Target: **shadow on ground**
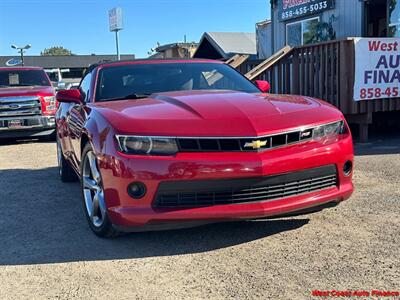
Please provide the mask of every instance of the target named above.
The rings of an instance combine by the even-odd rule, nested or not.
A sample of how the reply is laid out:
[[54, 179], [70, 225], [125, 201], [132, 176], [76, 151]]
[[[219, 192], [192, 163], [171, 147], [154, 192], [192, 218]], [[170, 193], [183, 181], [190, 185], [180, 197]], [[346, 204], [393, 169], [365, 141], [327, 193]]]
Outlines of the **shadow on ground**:
[[375, 134], [370, 136], [368, 143], [355, 143], [355, 155], [362, 156], [372, 155], [395, 154], [400, 154], [400, 138], [399, 134], [390, 133], [388, 134]]
[[0, 138], [0, 147], [3, 146], [11, 146], [24, 144], [28, 144], [47, 143], [54, 143], [55, 145], [56, 141], [55, 140], [48, 138], [44, 138], [40, 139], [36, 138], [20, 138], [16, 139], [8, 138]]
[[286, 231], [297, 229], [308, 223], [309, 219], [266, 220], [234, 222], [208, 225], [196, 228], [157, 232], [137, 233], [110, 240], [98, 238], [91, 233], [84, 218], [78, 183], [64, 184], [58, 178], [57, 168], [53, 167], [39, 170], [20, 169], [10, 170], [0, 170], [0, 208], [2, 212], [0, 223], [2, 230], [0, 234], [1, 247], [0, 256], [0, 265], [10, 265], [33, 264], [135, 258], [183, 254], [204, 252], [245, 243]]

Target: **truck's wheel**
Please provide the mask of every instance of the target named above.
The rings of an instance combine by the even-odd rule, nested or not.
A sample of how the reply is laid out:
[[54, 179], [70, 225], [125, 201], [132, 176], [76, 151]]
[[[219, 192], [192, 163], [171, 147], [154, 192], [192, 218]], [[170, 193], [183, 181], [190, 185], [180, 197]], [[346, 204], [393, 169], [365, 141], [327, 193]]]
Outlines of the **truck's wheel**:
[[56, 139], [57, 143], [57, 154], [58, 164], [59, 174], [62, 182], [73, 182], [78, 180], [78, 176], [77, 175], [68, 162], [64, 157], [62, 153], [61, 146], [59, 139], [58, 138]]
[[53, 133], [47, 136], [48, 141], [56, 141], [56, 131], [53, 132]]
[[42, 136], [39, 137], [39, 141], [44, 142], [52, 142], [56, 141], [56, 133], [55, 129], [53, 133], [52, 131], [52, 133], [48, 135]]
[[84, 148], [82, 155], [81, 168], [81, 188], [85, 215], [92, 231], [99, 237], [114, 237], [120, 234], [117, 230], [115, 230], [108, 218], [105, 200], [101, 174], [99, 170], [96, 156], [91, 146], [88, 142]]

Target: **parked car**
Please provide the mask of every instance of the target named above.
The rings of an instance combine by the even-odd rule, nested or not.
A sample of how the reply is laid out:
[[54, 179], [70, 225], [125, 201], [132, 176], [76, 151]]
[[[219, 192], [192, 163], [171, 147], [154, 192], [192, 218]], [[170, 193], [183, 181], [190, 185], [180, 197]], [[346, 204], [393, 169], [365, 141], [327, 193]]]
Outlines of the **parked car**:
[[11, 67], [9, 68], [0, 68], [0, 138], [29, 137], [45, 137], [52, 136], [55, 132], [55, 117], [56, 107], [55, 92], [48, 77], [42, 68], [34, 67]]
[[137, 60], [122, 62], [107, 62], [90, 67], [82, 80], [78, 89], [59, 91], [57, 97], [60, 104], [56, 117], [59, 173], [63, 182], [80, 178], [84, 210], [91, 229], [99, 236], [111, 236], [123, 232], [182, 227], [213, 222], [272, 217], [321, 209], [338, 203], [350, 197], [352, 190], [353, 149], [351, 133], [341, 112], [323, 101], [299, 96], [266, 94], [270, 84], [264, 81], [251, 82], [231, 67], [220, 62], [205, 60]]
[[66, 85], [65, 89], [77, 89], [79, 86], [79, 82], [68, 82], [70, 83], [66, 83]]
[[48, 75], [52, 85], [56, 91], [60, 90], [65, 89], [67, 84], [64, 80], [62, 74], [70, 71], [70, 69], [65, 69], [55, 68], [53, 69], [44, 69], [44, 70], [47, 74]]

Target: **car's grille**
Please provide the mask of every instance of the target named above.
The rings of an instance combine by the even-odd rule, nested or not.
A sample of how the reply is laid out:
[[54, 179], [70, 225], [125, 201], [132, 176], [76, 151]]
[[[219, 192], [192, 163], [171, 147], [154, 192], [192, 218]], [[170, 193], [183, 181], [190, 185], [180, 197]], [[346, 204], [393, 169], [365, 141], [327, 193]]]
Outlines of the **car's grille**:
[[178, 138], [178, 145], [180, 152], [210, 152], [233, 151], [261, 151], [306, 141], [312, 139], [313, 128], [287, 132], [278, 134], [252, 138], [184, 138], [182, 137]]
[[26, 116], [41, 115], [41, 105], [40, 98], [36, 96], [28, 96], [22, 97], [0, 97], [0, 118], [6, 118], [13, 117]]
[[330, 165], [322, 167], [278, 175], [263, 177], [223, 180], [177, 181], [165, 182], [161, 183], [152, 206], [156, 208], [179, 208], [200, 207], [218, 205], [274, 200], [288, 197], [317, 191], [333, 187], [338, 185], [337, 173], [335, 165]]

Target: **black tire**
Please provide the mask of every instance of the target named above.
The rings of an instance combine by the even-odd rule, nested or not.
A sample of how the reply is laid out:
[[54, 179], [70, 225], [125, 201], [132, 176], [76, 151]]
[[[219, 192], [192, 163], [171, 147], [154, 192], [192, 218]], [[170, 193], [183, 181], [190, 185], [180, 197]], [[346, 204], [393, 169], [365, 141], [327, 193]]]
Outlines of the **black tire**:
[[56, 140], [57, 148], [58, 166], [60, 178], [62, 182], [75, 182], [79, 179], [76, 173], [73, 169], [69, 163], [64, 157], [61, 150], [61, 145], [58, 139], [58, 137]]
[[[82, 202], [85, 216], [92, 231], [98, 236], [102, 238], [110, 238], [120, 236], [122, 233], [116, 230], [113, 225], [110, 221], [107, 214], [107, 208], [102, 216], [102, 224], [96, 227], [89, 215], [88, 210], [86, 204], [84, 186], [84, 162], [86, 161], [88, 153], [93, 151], [92, 147], [88, 142], [83, 149], [80, 169]], [[101, 178], [101, 174], [99, 170], [100, 176]]]
[[56, 131], [54, 130], [55, 131], [51, 134], [47, 136], [48, 141], [56, 141]]

